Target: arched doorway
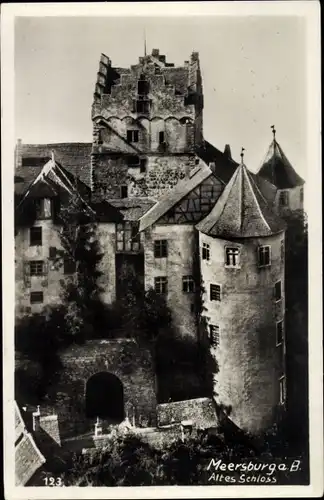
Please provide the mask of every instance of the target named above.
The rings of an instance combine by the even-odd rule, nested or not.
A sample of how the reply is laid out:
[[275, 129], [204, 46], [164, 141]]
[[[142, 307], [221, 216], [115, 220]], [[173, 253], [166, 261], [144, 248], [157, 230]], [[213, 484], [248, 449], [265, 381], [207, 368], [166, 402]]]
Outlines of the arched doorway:
[[123, 387], [122, 383], [118, 377], [108, 372], [101, 372], [94, 375], [87, 381], [86, 390], [86, 416], [89, 418], [93, 418], [98, 417], [102, 419], [108, 420], [114, 423], [120, 423], [124, 418], [124, 400]]

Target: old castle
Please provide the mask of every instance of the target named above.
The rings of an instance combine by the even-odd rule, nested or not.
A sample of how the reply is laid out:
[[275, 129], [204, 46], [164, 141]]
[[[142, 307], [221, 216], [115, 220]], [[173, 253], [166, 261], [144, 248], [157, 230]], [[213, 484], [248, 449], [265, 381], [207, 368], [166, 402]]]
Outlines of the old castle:
[[[52, 268], [48, 259], [59, 243], [55, 215], [60, 195], [76, 191], [90, 202], [98, 217], [98, 238], [104, 254], [101, 264], [105, 303], [112, 303], [121, 292], [120, 269], [125, 261], [134, 267], [144, 286], [165, 295], [180, 335], [193, 337], [199, 342], [195, 297], [198, 287], [195, 267], [198, 261], [204, 315], [211, 347], [219, 367], [215, 382], [215, 401], [232, 407], [231, 417], [237, 425], [252, 432], [267, 427], [273, 420], [278, 408], [285, 405], [285, 226], [280, 217], [283, 212], [303, 209], [303, 181], [294, 170], [274, 136], [265, 160], [258, 174], [252, 174], [244, 163], [243, 153], [240, 164], [233, 160], [229, 144], [221, 151], [205, 140], [203, 134], [203, 87], [198, 53], [192, 53], [190, 60], [177, 68], [155, 49], [129, 68], [114, 67], [107, 56], [101, 55], [92, 106], [93, 142], [37, 145], [18, 143], [16, 148], [15, 183], [16, 204], [22, 212], [27, 204], [34, 203], [36, 218], [30, 226], [16, 223], [16, 317], [22, 317], [59, 302], [60, 281], [74, 270], [70, 261], [64, 260], [60, 269]], [[131, 399], [134, 392], [140, 393], [144, 375], [135, 382], [124, 381], [119, 368], [108, 363], [108, 371], [115, 371], [125, 386], [125, 398]], [[143, 409], [154, 396], [151, 387], [142, 402]], [[87, 372], [83, 379], [100, 371], [97, 365]], [[73, 359], [74, 369], [78, 369], [78, 353]], [[96, 356], [106, 348], [96, 347]]]

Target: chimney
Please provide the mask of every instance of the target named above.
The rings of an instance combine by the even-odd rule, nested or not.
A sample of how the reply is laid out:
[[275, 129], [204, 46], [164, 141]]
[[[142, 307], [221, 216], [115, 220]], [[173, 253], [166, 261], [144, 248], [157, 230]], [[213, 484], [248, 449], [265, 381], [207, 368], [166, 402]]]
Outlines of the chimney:
[[40, 407], [38, 404], [36, 412], [34, 412], [32, 413], [33, 421], [33, 431], [38, 431], [40, 428]]
[[152, 49], [152, 56], [158, 58], [159, 56], [159, 49]]
[[227, 158], [232, 159], [231, 150], [230, 145], [228, 144], [226, 144], [224, 150], [224, 154]]

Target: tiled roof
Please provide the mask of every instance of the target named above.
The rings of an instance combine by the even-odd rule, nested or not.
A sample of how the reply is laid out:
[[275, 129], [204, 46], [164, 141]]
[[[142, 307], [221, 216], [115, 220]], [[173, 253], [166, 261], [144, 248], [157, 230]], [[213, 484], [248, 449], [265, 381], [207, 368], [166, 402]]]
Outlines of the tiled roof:
[[202, 232], [211, 236], [229, 238], [238, 238], [266, 236], [280, 232], [285, 228], [284, 223], [273, 213], [246, 166], [242, 164], [237, 169], [210, 213], [201, 221], [195, 227]]
[[179, 181], [172, 190], [168, 192], [149, 210], [141, 217], [139, 230], [142, 231], [154, 224], [170, 209], [203, 181], [213, 174], [210, 168], [205, 164], [197, 167], [190, 172], [189, 176]]
[[18, 405], [15, 400], [15, 441], [17, 441], [20, 437], [23, 432], [24, 432], [25, 428], [25, 424], [22, 418], [21, 413], [19, 409]]
[[15, 190], [16, 194], [23, 194], [35, 178], [40, 172], [45, 163], [50, 159], [53, 151], [56, 159], [67, 170], [72, 174], [77, 176], [84, 184], [90, 186], [90, 167], [92, 143], [54, 143], [52, 144], [21, 144], [19, 148], [23, 163], [23, 165], [16, 168], [15, 175]]
[[279, 189], [287, 189], [303, 185], [304, 181], [296, 172], [290, 163], [277, 141], [274, 139], [270, 146], [265, 159], [258, 173], [258, 175], [263, 177], [272, 183]]
[[125, 220], [130, 221], [138, 221], [149, 209], [155, 205], [155, 200], [148, 198], [137, 198], [133, 198], [117, 199], [109, 199], [106, 201], [120, 212]]

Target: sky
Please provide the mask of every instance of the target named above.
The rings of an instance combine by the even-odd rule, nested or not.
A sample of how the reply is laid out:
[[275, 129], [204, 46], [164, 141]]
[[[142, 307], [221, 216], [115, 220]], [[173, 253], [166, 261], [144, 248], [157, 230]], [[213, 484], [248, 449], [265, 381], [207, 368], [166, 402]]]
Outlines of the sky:
[[300, 17], [262, 17], [248, 16], [240, 17], [208, 16], [202, 17], [136, 17], [17, 17], [15, 27], [15, 139], [21, 138], [24, 143], [92, 142], [91, 105], [101, 52], [109, 55], [113, 65], [125, 67], [138, 63], [138, 57], [144, 55], [144, 32], [149, 53], [154, 47], [167, 56], [167, 61], [180, 65], [189, 58], [192, 51], [199, 51], [204, 91], [204, 137], [221, 150], [229, 142], [233, 157], [238, 161], [241, 147], [245, 148], [245, 163], [253, 172], [259, 169], [272, 139], [271, 124], [276, 126], [278, 141], [297, 172], [306, 178], [306, 44], [304, 19]]

